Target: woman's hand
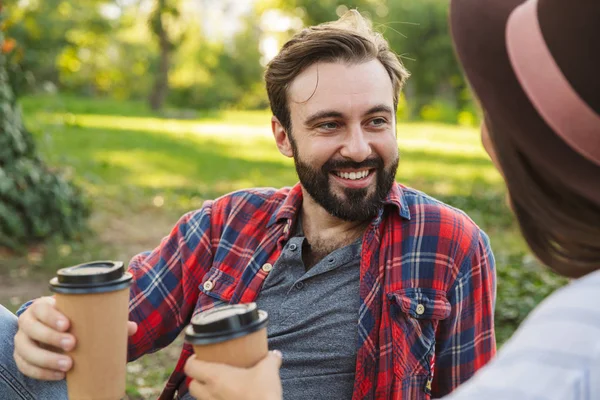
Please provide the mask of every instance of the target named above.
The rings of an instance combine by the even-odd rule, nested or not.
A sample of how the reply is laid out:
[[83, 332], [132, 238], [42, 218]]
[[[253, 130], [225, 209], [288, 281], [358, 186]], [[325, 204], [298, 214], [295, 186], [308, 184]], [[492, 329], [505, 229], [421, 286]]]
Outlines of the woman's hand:
[[189, 389], [192, 396], [199, 400], [282, 400], [282, 389], [279, 374], [279, 369], [281, 365], [281, 353], [277, 351], [270, 351], [266, 357], [255, 366], [247, 369], [228, 366], [224, 364], [210, 363], [198, 360], [195, 355], [190, 357], [186, 363], [184, 371], [192, 380]]

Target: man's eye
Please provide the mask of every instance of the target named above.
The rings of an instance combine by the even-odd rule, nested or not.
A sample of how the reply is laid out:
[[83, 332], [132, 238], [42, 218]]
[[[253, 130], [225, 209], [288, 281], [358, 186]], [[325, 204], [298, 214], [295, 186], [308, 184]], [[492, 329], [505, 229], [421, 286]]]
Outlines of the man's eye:
[[374, 126], [380, 126], [385, 124], [388, 122], [383, 118], [376, 118], [372, 120], [371, 120], [370, 124]]
[[335, 122], [325, 122], [327, 123], [320, 124], [319, 127], [320, 128], [329, 130], [333, 130], [339, 127], [339, 124]]

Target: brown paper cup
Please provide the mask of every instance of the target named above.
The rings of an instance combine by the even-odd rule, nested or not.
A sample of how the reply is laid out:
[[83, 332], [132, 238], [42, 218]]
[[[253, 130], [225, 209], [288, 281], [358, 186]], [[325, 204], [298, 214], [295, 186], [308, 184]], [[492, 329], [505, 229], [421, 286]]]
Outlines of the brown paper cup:
[[69, 318], [71, 324], [69, 332], [76, 337], [76, 346], [74, 350], [66, 353], [73, 359], [73, 367], [66, 375], [69, 400], [119, 400], [125, 396], [127, 351], [127, 332], [129, 288], [116, 291], [90, 294], [56, 294], [56, 308], [62, 313]]
[[237, 367], [246, 368], [252, 367], [265, 357], [268, 352], [267, 330], [268, 316], [267, 312], [258, 309], [256, 303], [248, 303], [219, 306], [195, 315], [185, 330], [185, 341], [192, 345], [197, 358], [202, 361], [226, 364]]
[[218, 343], [205, 345], [195, 345], [193, 346], [196, 357], [203, 361], [226, 364], [237, 367], [248, 368], [255, 365], [267, 355], [268, 351], [267, 332], [266, 327], [256, 332], [251, 333], [245, 336]]
[[57, 276], [50, 281], [50, 288], [55, 294], [56, 308], [70, 320], [69, 332], [74, 335], [76, 342], [75, 348], [67, 353], [73, 360], [73, 367], [66, 375], [69, 400], [118, 400], [125, 397], [128, 330], [127, 329], [129, 294], [133, 276], [125, 271], [123, 263], [118, 261], [95, 261], [57, 270]]

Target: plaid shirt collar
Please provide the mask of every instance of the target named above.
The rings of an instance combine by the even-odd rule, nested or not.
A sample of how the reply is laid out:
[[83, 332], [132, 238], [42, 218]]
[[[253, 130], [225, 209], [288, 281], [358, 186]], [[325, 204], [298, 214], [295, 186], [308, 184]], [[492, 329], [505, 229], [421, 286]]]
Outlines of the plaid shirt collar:
[[[301, 208], [302, 202], [302, 183], [298, 183], [291, 188], [285, 199], [275, 212], [266, 227], [269, 228], [276, 223], [280, 223], [287, 222], [291, 226], [294, 222]], [[402, 187], [396, 183], [392, 187], [386, 198], [383, 202], [384, 206], [380, 210], [374, 222], [377, 225], [381, 220], [385, 206], [390, 206], [398, 210], [399, 215], [405, 219], [410, 220], [410, 213], [408, 205], [404, 197]]]

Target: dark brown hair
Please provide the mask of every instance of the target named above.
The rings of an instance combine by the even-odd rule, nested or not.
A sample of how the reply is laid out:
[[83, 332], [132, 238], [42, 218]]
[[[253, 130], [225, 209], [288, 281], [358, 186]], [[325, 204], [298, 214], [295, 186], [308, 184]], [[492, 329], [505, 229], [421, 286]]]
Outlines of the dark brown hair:
[[350, 10], [337, 21], [306, 28], [295, 35], [284, 45], [277, 56], [268, 64], [265, 75], [266, 87], [273, 115], [278, 119], [288, 134], [291, 134], [291, 122], [288, 104], [287, 91], [292, 81], [306, 68], [318, 62], [342, 62], [352, 64], [367, 62], [375, 59], [379, 60], [388, 73], [393, 84], [394, 96], [394, 108], [397, 108], [400, 91], [409, 75], [396, 54], [390, 50], [389, 45], [382, 35], [373, 31], [369, 25], [368, 21], [355, 10]]
[[541, 168], [537, 168], [525, 154], [519, 151], [508, 135], [495, 131], [493, 123], [487, 116], [486, 123], [498, 160], [508, 188], [512, 208], [517, 218], [522, 234], [535, 255], [550, 268], [561, 275], [573, 278], [578, 278], [600, 268], [600, 206], [581, 196]]

